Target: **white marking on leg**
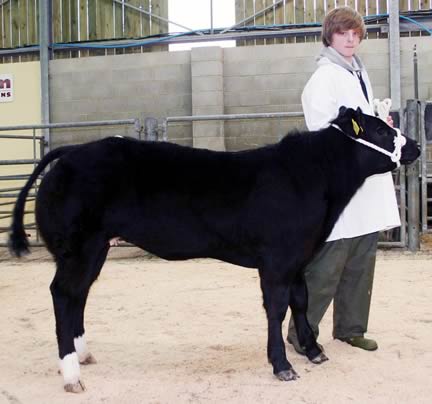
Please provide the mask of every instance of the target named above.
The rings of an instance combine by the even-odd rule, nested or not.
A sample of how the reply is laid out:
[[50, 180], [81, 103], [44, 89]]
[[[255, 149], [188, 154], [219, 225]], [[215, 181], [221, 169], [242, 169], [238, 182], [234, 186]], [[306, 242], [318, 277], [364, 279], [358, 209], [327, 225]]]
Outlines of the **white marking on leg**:
[[93, 356], [89, 351], [87, 347], [85, 335], [83, 334], [82, 336], [75, 338], [74, 337], [74, 342], [75, 350], [77, 353], [79, 359], [79, 363], [85, 365], [91, 364], [95, 364], [96, 360]]
[[64, 381], [64, 385], [71, 384], [73, 385], [78, 383], [80, 378], [80, 369], [78, 357], [77, 353], [73, 352], [65, 356], [60, 362], [60, 370], [63, 376]]
[[89, 355], [89, 352], [87, 347], [86, 340], [84, 334], [82, 336], [75, 338], [74, 339], [74, 344], [76, 352], [78, 355], [79, 361], [82, 362], [86, 360]]

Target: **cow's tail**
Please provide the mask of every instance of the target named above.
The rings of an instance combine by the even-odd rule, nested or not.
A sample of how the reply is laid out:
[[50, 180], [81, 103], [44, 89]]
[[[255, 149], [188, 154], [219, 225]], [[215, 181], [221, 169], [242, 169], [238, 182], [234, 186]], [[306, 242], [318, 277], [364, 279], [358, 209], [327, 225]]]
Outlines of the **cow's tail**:
[[55, 149], [47, 154], [39, 163], [20, 192], [14, 207], [8, 243], [11, 254], [15, 256], [20, 257], [29, 253], [29, 243], [25, 232], [23, 219], [24, 217], [24, 211], [26, 199], [33, 184], [49, 163], [59, 158], [65, 154], [78, 147], [78, 146], [73, 145], [71, 146], [66, 146]]

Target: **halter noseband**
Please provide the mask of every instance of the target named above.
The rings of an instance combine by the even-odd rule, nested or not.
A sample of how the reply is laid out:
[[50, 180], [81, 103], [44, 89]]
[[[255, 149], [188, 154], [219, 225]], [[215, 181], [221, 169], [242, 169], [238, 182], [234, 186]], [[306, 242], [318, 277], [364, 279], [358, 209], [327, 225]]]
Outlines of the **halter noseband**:
[[397, 134], [393, 141], [395, 148], [393, 152], [389, 152], [389, 151], [374, 144], [363, 139], [357, 138], [350, 138], [354, 140], [386, 155], [389, 156], [392, 162], [396, 163], [398, 169], [400, 166], [401, 152], [402, 148], [406, 143], [406, 139], [401, 133], [400, 129], [394, 128]]

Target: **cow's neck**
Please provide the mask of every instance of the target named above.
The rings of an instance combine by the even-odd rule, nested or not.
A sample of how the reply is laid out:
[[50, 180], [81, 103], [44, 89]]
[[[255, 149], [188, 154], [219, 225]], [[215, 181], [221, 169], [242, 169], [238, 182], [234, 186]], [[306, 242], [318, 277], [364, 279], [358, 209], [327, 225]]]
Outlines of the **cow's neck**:
[[325, 228], [322, 242], [328, 237], [335, 223], [343, 210], [357, 191], [362, 185], [369, 174], [365, 167], [362, 167], [359, 162], [358, 154], [361, 148], [347, 137], [341, 134], [334, 129], [329, 128], [328, 130], [316, 135], [316, 143], [315, 147], [320, 150], [322, 158], [321, 163], [327, 179], [326, 195], [325, 196], [328, 201], [328, 209], [325, 221]]

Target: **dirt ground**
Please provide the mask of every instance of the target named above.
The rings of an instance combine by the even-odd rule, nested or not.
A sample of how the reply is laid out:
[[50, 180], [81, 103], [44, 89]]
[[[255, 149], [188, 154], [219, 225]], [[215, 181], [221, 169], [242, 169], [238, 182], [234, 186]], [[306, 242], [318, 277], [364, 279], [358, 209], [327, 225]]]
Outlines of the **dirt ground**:
[[313, 365], [287, 345], [288, 357], [301, 378], [293, 382], [280, 382], [274, 378], [266, 358], [266, 324], [257, 272], [210, 260], [201, 260], [174, 263], [146, 258], [138, 253], [129, 259], [130, 249], [118, 248], [107, 262], [98, 281], [93, 286], [87, 307], [87, 333], [89, 348], [99, 363], [80, 368], [87, 391], [78, 395], [63, 392], [61, 377], [57, 373], [57, 353], [52, 306], [48, 288], [55, 268], [45, 253], [38, 252], [21, 261], [10, 260], [7, 253], [0, 254], [0, 404], [39, 403], [253, 403], [430, 403], [432, 394], [432, 256], [428, 253], [379, 253], [369, 330], [369, 335], [379, 342], [379, 351], [365, 352], [331, 338], [331, 312], [323, 320], [320, 339], [330, 360], [322, 365]]

